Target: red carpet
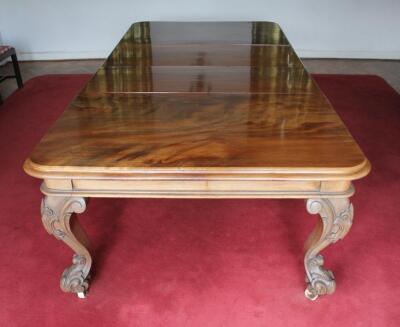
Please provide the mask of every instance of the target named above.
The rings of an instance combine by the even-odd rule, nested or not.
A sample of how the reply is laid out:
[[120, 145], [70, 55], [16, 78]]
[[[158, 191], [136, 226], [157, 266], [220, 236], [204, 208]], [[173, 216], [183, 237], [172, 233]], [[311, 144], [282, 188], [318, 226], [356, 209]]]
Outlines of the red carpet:
[[36, 77], [6, 100], [0, 111], [0, 178], [1, 182], [0, 205], [0, 326], [230, 326], [400, 326], [400, 96], [381, 79], [374, 76], [315, 76], [372, 163], [372, 174], [356, 183], [357, 192], [353, 199], [355, 210], [355, 222], [348, 236], [325, 251], [326, 265], [334, 271], [338, 285], [334, 295], [311, 302], [304, 298], [303, 243], [317, 218], [307, 214], [302, 200], [205, 200], [93, 199], [81, 219], [96, 248], [96, 272], [87, 300], [82, 300], [61, 292], [58, 285], [61, 272], [70, 263], [71, 253], [64, 244], [45, 232], [39, 217], [40, 182], [24, 174], [22, 164], [34, 146], [72, 98], [88, 79], [86, 75]]

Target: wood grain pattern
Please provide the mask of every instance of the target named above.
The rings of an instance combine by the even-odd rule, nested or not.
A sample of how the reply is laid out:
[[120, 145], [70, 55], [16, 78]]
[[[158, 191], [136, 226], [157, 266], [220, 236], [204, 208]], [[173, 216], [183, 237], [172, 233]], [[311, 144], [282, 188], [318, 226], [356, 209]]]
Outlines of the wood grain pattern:
[[[54, 166], [89, 166], [122, 167], [295, 167], [335, 168], [340, 160], [343, 168], [356, 166], [364, 161], [341, 122], [324, 98], [311, 95], [219, 95], [207, 96], [206, 102], [202, 95], [130, 95], [110, 95], [99, 98], [79, 96], [65, 113], [61, 122], [44, 138], [31, 157], [34, 162], [45, 164], [49, 162]], [[351, 154], [343, 159], [339, 154], [343, 152]], [[272, 109], [265, 111], [266, 104]], [[319, 147], [318, 156], [314, 151]], [[58, 155], [54, 156], [56, 150]]]
[[134, 23], [108, 59], [34, 150], [25, 165], [26, 172], [37, 177], [53, 176], [72, 178], [85, 174], [93, 178], [120, 175], [125, 178], [130, 174], [143, 173], [160, 174], [167, 170], [177, 176], [184, 171], [199, 175], [218, 169], [220, 173], [240, 173], [250, 171], [262, 174], [267, 178], [285, 172], [287, 179], [300, 178], [324, 180], [332, 178], [345, 180], [358, 178], [368, 173], [369, 163], [329, 103], [301, 64], [278, 25], [271, 23]]
[[292, 93], [296, 94], [311, 93], [318, 93], [317, 87], [309, 75], [302, 68], [262, 67], [224, 67], [202, 66], [178, 66], [174, 67], [156, 66], [140, 66], [132, 67], [108, 66], [99, 70], [82, 93], [87, 96], [98, 96], [99, 94], [112, 93], [116, 94], [127, 93], [224, 93], [232, 94], [243, 93], [255, 94], [260, 93]]

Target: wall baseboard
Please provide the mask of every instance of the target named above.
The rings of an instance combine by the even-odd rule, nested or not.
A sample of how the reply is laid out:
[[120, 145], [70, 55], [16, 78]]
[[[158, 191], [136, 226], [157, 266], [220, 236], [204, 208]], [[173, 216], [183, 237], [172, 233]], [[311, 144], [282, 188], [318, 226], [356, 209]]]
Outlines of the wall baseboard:
[[400, 51], [368, 51], [346, 50], [315, 50], [299, 49], [295, 49], [298, 55], [303, 58], [326, 58], [349, 59], [369, 59], [392, 60], [400, 60]]
[[66, 52], [62, 51], [42, 52], [17, 52], [18, 58], [21, 61], [25, 61], [48, 60], [66, 60], [89, 59], [103, 59], [109, 56], [110, 51], [106, 50], [101, 50], [97, 51], [86, 51]]
[[[327, 58], [350, 59], [372, 59], [395, 60], [400, 60], [400, 51], [364, 51], [330, 50], [317, 50], [295, 49], [299, 56], [303, 58]], [[107, 57], [111, 51], [108, 50], [101, 50], [97, 51], [86, 51], [66, 52], [62, 51], [44, 52], [18, 52], [18, 56], [19, 60], [24, 61], [47, 60], [65, 60], [88, 59], [102, 59]]]

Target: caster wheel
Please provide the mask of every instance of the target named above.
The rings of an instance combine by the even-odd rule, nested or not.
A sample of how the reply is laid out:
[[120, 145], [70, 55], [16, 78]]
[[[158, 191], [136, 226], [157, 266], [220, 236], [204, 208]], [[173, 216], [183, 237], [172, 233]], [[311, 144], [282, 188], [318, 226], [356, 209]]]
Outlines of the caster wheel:
[[310, 288], [306, 288], [304, 292], [306, 298], [312, 301], [314, 301], [318, 298], [318, 294], [313, 290], [308, 289]]
[[78, 297], [79, 298], [83, 299], [86, 298], [86, 292], [78, 292], [76, 293]]

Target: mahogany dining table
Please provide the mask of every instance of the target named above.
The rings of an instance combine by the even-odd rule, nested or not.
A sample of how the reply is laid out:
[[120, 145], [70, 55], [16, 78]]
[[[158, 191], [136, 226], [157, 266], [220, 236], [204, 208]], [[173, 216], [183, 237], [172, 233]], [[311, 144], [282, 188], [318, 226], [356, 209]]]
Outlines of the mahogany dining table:
[[92, 261], [87, 237], [75, 216], [85, 210], [89, 197], [131, 198], [305, 198], [307, 211], [321, 216], [306, 243], [304, 261], [306, 280], [305, 296], [313, 301], [320, 295], [334, 293], [336, 285], [332, 272], [324, 268], [321, 250], [347, 235], [353, 220], [353, 207], [348, 198], [355, 192], [352, 181], [366, 176], [371, 168], [369, 162], [325, 96], [303, 65], [278, 24], [271, 22], [138, 22], [131, 26], [107, 59], [36, 146], [23, 166], [27, 174], [43, 180], [41, 190], [44, 195], [41, 207], [42, 221], [47, 231], [64, 242], [74, 251], [72, 263], [61, 275], [61, 289], [85, 298]]

